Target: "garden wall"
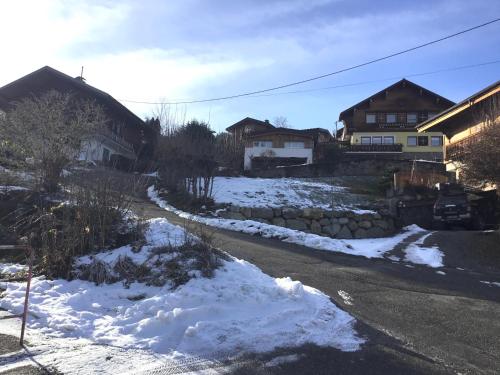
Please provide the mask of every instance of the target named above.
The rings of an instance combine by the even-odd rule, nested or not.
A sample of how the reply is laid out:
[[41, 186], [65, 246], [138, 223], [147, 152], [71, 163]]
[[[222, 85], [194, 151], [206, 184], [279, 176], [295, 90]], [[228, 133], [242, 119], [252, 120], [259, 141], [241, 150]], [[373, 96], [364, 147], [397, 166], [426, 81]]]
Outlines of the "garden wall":
[[342, 161], [338, 163], [319, 163], [304, 165], [281, 167], [264, 170], [253, 170], [248, 172], [248, 175], [252, 177], [277, 178], [288, 177], [299, 177], [304, 178], [311, 177], [344, 176], [383, 176], [389, 172], [397, 171], [403, 171], [410, 172], [415, 164], [415, 169], [422, 173], [430, 173], [446, 175], [445, 164], [441, 163], [429, 162], [422, 161], [414, 162], [410, 160], [390, 160], [377, 158], [373, 157], [368, 159], [354, 159], [343, 155]]
[[337, 210], [325, 210], [314, 208], [296, 209], [298, 208], [269, 208], [265, 207], [253, 208], [247, 207], [229, 206], [227, 209], [218, 211], [218, 215], [223, 218], [237, 220], [252, 220], [301, 231], [340, 239], [361, 238], [370, 238], [390, 236], [394, 234], [396, 230], [395, 221], [388, 211], [384, 210], [377, 213], [359, 213], [351, 211]]

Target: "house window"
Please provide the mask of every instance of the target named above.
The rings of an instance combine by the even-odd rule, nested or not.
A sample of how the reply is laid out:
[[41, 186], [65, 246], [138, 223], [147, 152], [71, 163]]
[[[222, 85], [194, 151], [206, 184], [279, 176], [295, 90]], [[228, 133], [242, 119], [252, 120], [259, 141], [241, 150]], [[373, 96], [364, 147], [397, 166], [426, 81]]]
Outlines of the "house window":
[[428, 137], [426, 136], [418, 136], [418, 146], [428, 146]]
[[415, 136], [408, 136], [407, 139], [407, 145], [413, 147], [417, 146], [417, 137]]
[[384, 138], [383, 143], [386, 144], [394, 144], [394, 136], [384, 136]]
[[368, 124], [372, 124], [376, 123], [376, 114], [372, 113], [367, 113], [366, 116], [366, 123]]
[[425, 112], [419, 112], [418, 117], [418, 121], [419, 123], [427, 120], [427, 113]]
[[304, 142], [298, 142], [294, 141], [292, 142], [284, 142], [284, 147], [287, 148], [304, 148]]
[[413, 112], [407, 114], [407, 123], [410, 124], [416, 124], [417, 122], [417, 113]]
[[441, 136], [431, 136], [431, 146], [438, 147], [443, 145], [443, 137]]
[[380, 136], [373, 136], [372, 139], [372, 144], [382, 144], [382, 137]]
[[366, 145], [372, 144], [371, 143], [371, 137], [367, 136], [362, 136], [361, 139], [361, 144]]
[[396, 123], [396, 113], [387, 113], [386, 116], [386, 122], [389, 123]]
[[254, 141], [253, 143], [253, 147], [271, 148], [272, 148], [272, 141]]
[[110, 150], [106, 148], [103, 148], [103, 152], [102, 161], [104, 162], [108, 162], [110, 159]]

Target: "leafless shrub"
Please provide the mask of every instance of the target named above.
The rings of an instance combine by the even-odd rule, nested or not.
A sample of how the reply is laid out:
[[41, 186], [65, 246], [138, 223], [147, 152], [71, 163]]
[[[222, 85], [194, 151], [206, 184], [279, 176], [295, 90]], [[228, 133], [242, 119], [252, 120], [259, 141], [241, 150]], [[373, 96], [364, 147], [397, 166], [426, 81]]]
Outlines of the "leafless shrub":
[[131, 196], [111, 177], [93, 178], [89, 177], [84, 180], [66, 185], [69, 197], [69, 201], [60, 205], [47, 208], [42, 208], [33, 215], [32, 228], [33, 245], [38, 248], [40, 256], [39, 271], [49, 277], [56, 277], [71, 278], [73, 261], [75, 257], [90, 254], [96, 251], [111, 248], [130, 243], [136, 243], [138, 247], [144, 240], [144, 223], [124, 219], [131, 205]]
[[180, 191], [188, 193], [194, 201], [198, 201], [202, 205], [208, 201], [212, 193], [214, 175], [217, 168], [215, 138], [214, 133], [206, 123], [193, 120], [184, 125], [179, 127], [169, 134], [164, 136], [160, 141], [158, 155], [160, 182], [161, 187], [166, 188], [170, 193], [174, 194]]
[[116, 275], [115, 277], [112, 271], [108, 264], [99, 260], [94, 259], [91, 263], [80, 266], [77, 272], [76, 276], [80, 279], [89, 281], [94, 283], [98, 285], [105, 283], [109, 284], [117, 281]]
[[43, 182], [43, 187], [48, 191], [52, 192], [57, 190], [61, 173], [65, 165], [77, 156], [83, 141], [98, 128], [106, 126], [106, 119], [101, 108], [94, 103], [89, 101], [76, 100], [72, 95], [60, 93], [56, 91], [51, 91], [41, 96], [27, 99], [16, 104], [15, 108], [4, 116], [0, 116], [0, 136], [7, 145], [20, 151], [23, 156], [32, 158]]
[[471, 137], [471, 141], [466, 143], [463, 149], [463, 154], [460, 161], [462, 162], [461, 168], [466, 181], [476, 185], [493, 184], [500, 185], [500, 95], [496, 95], [482, 104], [474, 116], [474, 122], [480, 124], [478, 131], [475, 135]]

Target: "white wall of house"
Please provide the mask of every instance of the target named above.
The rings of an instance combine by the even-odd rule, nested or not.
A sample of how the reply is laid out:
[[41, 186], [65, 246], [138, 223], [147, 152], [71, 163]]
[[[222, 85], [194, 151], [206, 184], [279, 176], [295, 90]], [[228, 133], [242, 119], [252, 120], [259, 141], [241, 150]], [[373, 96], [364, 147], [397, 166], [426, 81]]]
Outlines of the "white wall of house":
[[285, 147], [283, 148], [261, 147], [245, 147], [244, 165], [244, 169], [249, 171], [252, 167], [252, 157], [267, 156], [272, 155], [276, 157], [290, 157], [307, 158], [306, 164], [311, 164], [313, 160], [313, 148], [289, 148]]
[[117, 148], [113, 147], [111, 142], [104, 142], [100, 139], [92, 138], [83, 142], [82, 143], [82, 147], [79, 155], [78, 160], [87, 161], [104, 161], [104, 157], [105, 153], [110, 157], [117, 154], [129, 158], [130, 156], [123, 153]]

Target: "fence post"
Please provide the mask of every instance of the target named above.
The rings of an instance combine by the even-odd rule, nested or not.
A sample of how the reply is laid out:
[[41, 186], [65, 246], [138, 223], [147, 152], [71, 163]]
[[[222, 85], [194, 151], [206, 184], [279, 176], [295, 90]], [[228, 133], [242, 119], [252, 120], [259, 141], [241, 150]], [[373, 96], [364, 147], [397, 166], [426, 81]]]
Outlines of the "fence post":
[[26, 249], [28, 261], [28, 274], [26, 290], [25, 295], [25, 299], [22, 319], [22, 323], [20, 339], [20, 345], [23, 346], [24, 335], [27, 318], [29, 300], [30, 286], [32, 277], [33, 253], [31, 247], [28, 245]]

